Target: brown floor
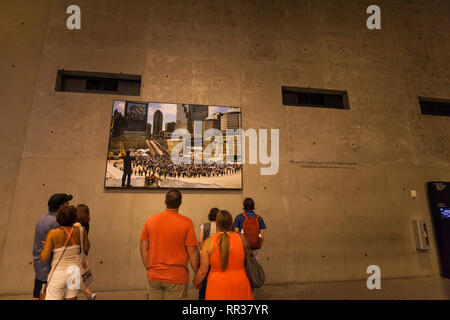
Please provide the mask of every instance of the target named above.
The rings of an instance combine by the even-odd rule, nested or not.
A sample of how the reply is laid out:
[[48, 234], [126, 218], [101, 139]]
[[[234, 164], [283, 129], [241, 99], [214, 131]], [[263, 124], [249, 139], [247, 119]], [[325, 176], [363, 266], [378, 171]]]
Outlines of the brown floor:
[[[423, 299], [450, 300], [450, 279], [438, 277], [428, 277], [424, 278], [384, 279], [381, 283], [381, 290], [371, 290], [367, 289], [365, 281], [330, 282], [319, 283], [274, 285], [266, 285], [261, 288], [256, 290], [255, 297], [258, 300], [310, 300], [335, 299], [339, 300], [356, 299], [368, 300], [373, 299], [390, 299], [412, 300]], [[118, 291], [98, 292], [97, 300], [146, 300], [146, 294], [145, 290], [136, 290], [134, 291]], [[0, 300], [26, 300], [31, 299], [31, 295], [0, 295]], [[197, 300], [198, 291], [190, 287], [187, 299], [192, 300]], [[85, 300], [85, 296], [79, 295], [80, 300]]]

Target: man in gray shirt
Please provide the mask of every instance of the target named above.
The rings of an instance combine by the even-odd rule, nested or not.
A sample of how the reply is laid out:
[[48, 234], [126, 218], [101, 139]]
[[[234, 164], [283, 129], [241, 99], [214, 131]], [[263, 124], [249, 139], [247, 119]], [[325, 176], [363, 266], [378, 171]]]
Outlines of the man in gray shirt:
[[33, 294], [33, 300], [39, 300], [40, 294], [43, 284], [47, 283], [47, 278], [51, 268], [52, 258], [44, 262], [40, 259], [40, 255], [43, 249], [43, 244], [47, 238], [47, 233], [51, 230], [59, 227], [56, 217], [57, 213], [61, 211], [64, 207], [68, 205], [70, 200], [72, 200], [73, 196], [62, 193], [52, 195], [49, 200], [48, 203], [49, 212], [40, 217], [36, 225], [33, 249], [33, 261], [35, 272], [35, 282]]

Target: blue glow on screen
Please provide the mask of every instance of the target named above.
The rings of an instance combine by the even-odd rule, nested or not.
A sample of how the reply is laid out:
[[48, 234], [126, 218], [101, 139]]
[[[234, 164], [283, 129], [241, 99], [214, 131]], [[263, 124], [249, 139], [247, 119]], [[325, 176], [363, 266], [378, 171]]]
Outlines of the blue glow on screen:
[[440, 210], [442, 218], [446, 219], [450, 218], [450, 208], [440, 208]]

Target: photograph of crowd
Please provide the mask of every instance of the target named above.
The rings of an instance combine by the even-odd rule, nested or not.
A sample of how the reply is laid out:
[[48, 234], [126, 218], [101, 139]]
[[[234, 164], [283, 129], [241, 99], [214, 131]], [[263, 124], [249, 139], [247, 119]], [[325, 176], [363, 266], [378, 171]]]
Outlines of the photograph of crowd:
[[[239, 132], [234, 133], [236, 129], [241, 129], [241, 111], [238, 107], [141, 102], [114, 100], [111, 122], [104, 188], [185, 188], [242, 189], [242, 164], [240, 160], [240, 146], [237, 142]], [[172, 151], [181, 144], [186, 148], [181, 137], [171, 135], [178, 129], [186, 129], [192, 142], [188, 147], [192, 150], [183, 150], [189, 154], [188, 161], [177, 163], [173, 162]], [[203, 151], [213, 140], [204, 138], [204, 132], [214, 128], [215, 132], [222, 136], [223, 152], [211, 155]], [[231, 138], [236, 142], [226, 148], [230, 140], [225, 137], [231, 133], [237, 136]], [[232, 157], [225, 157], [231, 153]]]

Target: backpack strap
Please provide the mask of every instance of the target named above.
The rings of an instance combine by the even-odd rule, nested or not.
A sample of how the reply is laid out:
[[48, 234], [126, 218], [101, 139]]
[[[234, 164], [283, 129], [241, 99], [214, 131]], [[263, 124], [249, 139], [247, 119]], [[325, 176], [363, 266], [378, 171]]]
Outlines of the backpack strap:
[[256, 215], [256, 220], [258, 224], [259, 229], [261, 230], [261, 225], [260, 221], [259, 221], [261, 217], [258, 215]]
[[240, 233], [237, 234], [241, 237], [239, 238], [241, 238], [246, 256], [250, 254], [251, 254], [251, 249], [248, 243], [248, 242], [244, 236]]
[[246, 222], [248, 219], [248, 217], [246, 213], [244, 212], [240, 214], [244, 217], [244, 222], [243, 220], [241, 230], [245, 229], [244, 228], [244, 226]]

